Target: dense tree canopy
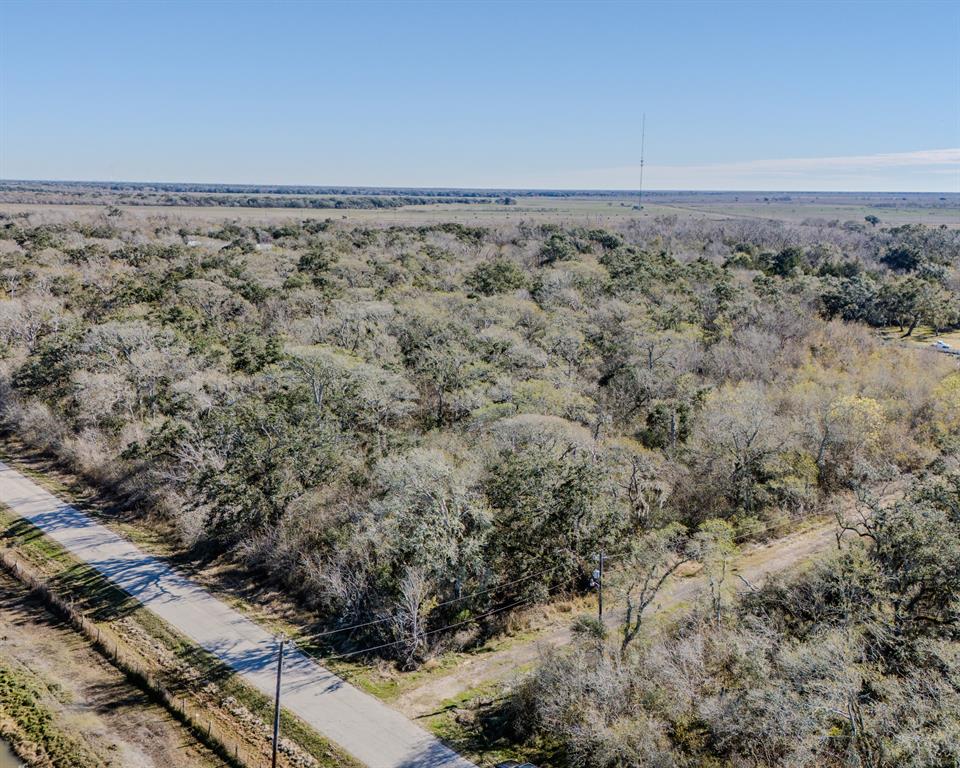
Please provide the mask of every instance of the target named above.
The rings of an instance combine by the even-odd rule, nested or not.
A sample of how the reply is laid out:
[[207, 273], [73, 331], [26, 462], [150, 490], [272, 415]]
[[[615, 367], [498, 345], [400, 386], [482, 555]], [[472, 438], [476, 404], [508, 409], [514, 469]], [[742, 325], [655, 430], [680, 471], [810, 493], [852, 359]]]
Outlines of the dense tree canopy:
[[[958, 446], [957, 375], [946, 355], [919, 362], [913, 349], [879, 340], [868, 325], [953, 327], [960, 321], [957, 233], [918, 226], [891, 228], [813, 222], [795, 227], [760, 221], [713, 222], [664, 218], [611, 231], [524, 222], [486, 229], [452, 223], [417, 227], [363, 227], [316, 219], [272, 225], [172, 223], [164, 218], [130, 219], [123, 212], [64, 224], [11, 216], [0, 221], [0, 402], [7, 427], [141, 506], [167, 514], [186, 544], [234, 555], [286, 585], [331, 624], [401, 615], [428, 629], [512, 603], [584, 587], [596, 550], [684, 552], [686, 544], [657, 545], [656, 531], [672, 524], [696, 536], [754, 536], [817, 509], [831, 492], [921, 469]], [[921, 595], [905, 615], [904, 633], [923, 617], [942, 619], [944, 607]], [[425, 635], [408, 649], [411, 663], [444, 635]], [[387, 621], [366, 630], [379, 642], [400, 630]], [[905, 602], [913, 601], [917, 587], [903, 584]]]

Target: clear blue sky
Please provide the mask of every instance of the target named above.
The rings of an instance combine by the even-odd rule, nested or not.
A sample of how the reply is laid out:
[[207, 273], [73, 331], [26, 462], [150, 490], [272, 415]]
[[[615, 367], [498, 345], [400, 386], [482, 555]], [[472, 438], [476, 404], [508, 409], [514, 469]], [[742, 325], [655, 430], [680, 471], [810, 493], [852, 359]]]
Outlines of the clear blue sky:
[[0, 177], [432, 186], [636, 188], [642, 114], [647, 113], [647, 186], [654, 188], [869, 189], [960, 191], [960, 2], [799, 3], [467, 3], [199, 3], [24, 2], [0, 0]]

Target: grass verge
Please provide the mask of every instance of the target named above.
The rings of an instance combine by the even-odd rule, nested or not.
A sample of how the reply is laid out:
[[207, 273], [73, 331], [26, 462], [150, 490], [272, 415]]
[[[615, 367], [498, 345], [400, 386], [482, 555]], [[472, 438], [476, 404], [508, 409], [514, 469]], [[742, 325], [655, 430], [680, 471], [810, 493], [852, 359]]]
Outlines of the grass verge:
[[56, 768], [103, 768], [104, 762], [81, 741], [65, 733], [57, 726], [54, 714], [44, 703], [45, 694], [30, 672], [16, 669], [0, 659], [0, 736], [10, 743], [15, 753], [31, 764], [52, 766]]
[[[362, 658], [342, 659], [331, 658], [340, 648], [329, 643], [329, 638], [322, 635], [327, 626], [322, 626], [306, 611], [266, 588], [251, 589], [250, 584], [259, 582], [238, 566], [218, 567], [212, 564], [192, 562], [174, 550], [163, 532], [124, 511], [105, 494], [81, 478], [62, 469], [55, 461], [20, 444], [8, 435], [0, 446], [0, 459], [52, 493], [128, 539], [142, 549], [192, 578], [218, 598], [274, 634], [283, 634], [295, 642], [299, 649], [351, 684], [386, 702], [395, 702], [406, 693], [447, 674], [466, 660], [534, 641], [541, 633], [568, 621], [571, 615], [587, 610], [591, 598], [571, 598], [555, 604], [539, 606], [513, 617], [511, 628], [502, 634], [485, 640], [482, 645], [463, 650], [451, 650], [438, 655], [416, 671], [400, 672], [390, 663], [372, 664]], [[108, 594], [100, 594], [100, 605], [107, 605], [113, 598]], [[65, 575], [67, 581], [86, 578], [85, 573]], [[57, 558], [57, 548], [54, 544], [43, 556]], [[41, 534], [36, 547], [44, 547], [44, 539]]]
[[[268, 764], [272, 701], [245, 683], [217, 659], [175, 631], [92, 568], [80, 562], [25, 521], [0, 506], [0, 537], [7, 548], [0, 551], [8, 571], [27, 584], [52, 608], [85, 634], [102, 654], [126, 674], [127, 678], [162, 704], [201, 741], [226, 762], [241, 768], [258, 768]], [[291, 766], [312, 765], [328, 768], [359, 765], [293, 715], [283, 712], [280, 717], [283, 735], [281, 765]]]

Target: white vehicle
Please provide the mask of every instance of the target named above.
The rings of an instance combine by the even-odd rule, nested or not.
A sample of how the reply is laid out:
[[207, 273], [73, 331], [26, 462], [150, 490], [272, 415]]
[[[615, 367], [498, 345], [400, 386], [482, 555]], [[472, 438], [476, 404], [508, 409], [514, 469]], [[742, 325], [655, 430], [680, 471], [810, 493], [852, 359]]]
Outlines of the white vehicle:
[[934, 347], [940, 350], [951, 350], [951, 345], [941, 340], [938, 340], [932, 343]]

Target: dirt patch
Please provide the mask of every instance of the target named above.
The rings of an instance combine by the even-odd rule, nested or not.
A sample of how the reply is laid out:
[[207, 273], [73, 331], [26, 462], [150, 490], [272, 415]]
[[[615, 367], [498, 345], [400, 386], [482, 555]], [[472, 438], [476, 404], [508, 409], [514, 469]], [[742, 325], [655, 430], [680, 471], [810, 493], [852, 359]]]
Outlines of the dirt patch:
[[[401, 695], [396, 702], [397, 707], [412, 717], [425, 718], [442, 710], [446, 702], [460, 697], [470, 690], [494, 683], [504, 683], [533, 666], [546, 648], [566, 645], [571, 639], [571, 616], [561, 622], [541, 628], [531, 641], [507, 647], [500, 651], [479, 655], [463, 661], [447, 675], [430, 679], [422, 685]], [[746, 550], [737, 565], [737, 573], [751, 583], [758, 583], [768, 576], [791, 568], [835, 544], [835, 522], [829, 521], [803, 532], [789, 535], [767, 544], [753, 546]], [[693, 575], [675, 581], [665, 586], [656, 604], [656, 611], [669, 611], [695, 601], [704, 583], [700, 577]], [[614, 631], [621, 618], [621, 611], [606, 612], [605, 621]]]
[[224, 765], [186, 732], [164, 709], [153, 702], [91, 648], [86, 640], [54, 616], [20, 584], [4, 573], [0, 573], [0, 655], [6, 664], [31, 678], [37, 689], [43, 692], [44, 705], [53, 712], [58, 729], [84, 742], [108, 765], [120, 768], [166, 768], [172, 765], [184, 768], [220, 768]]

